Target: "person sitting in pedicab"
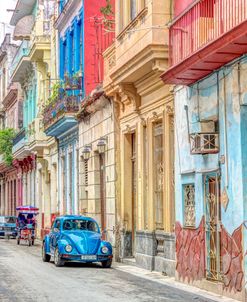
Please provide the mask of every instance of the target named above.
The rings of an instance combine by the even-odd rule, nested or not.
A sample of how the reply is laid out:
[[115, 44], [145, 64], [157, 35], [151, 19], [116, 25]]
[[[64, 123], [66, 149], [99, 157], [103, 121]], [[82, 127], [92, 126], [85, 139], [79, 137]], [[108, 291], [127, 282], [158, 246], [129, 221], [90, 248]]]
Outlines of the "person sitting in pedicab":
[[18, 217], [18, 224], [20, 228], [21, 228], [25, 227], [27, 222], [25, 216], [25, 214], [24, 216], [21, 212]]
[[30, 228], [34, 228], [35, 226], [35, 222], [34, 215], [32, 214], [28, 214], [27, 217], [27, 223]]

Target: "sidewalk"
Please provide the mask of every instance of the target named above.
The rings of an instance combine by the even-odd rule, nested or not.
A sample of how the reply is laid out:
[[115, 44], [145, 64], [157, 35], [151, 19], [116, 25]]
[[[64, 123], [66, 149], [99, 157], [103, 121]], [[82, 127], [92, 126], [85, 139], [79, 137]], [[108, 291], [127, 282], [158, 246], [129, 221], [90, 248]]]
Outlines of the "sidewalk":
[[182, 290], [186, 292], [196, 294], [201, 297], [207, 299], [209, 299], [216, 302], [238, 302], [240, 301], [236, 300], [223, 296], [200, 289], [196, 287], [175, 281], [175, 278], [164, 276], [160, 273], [156, 272], [151, 272], [147, 270], [140, 268], [136, 266], [123, 264], [121, 263], [114, 263], [114, 268], [123, 272], [128, 273], [137, 277], [143, 278], [143, 279], [147, 280], [168, 286], [174, 288], [175, 290], [177, 289]]
[[[161, 273], [157, 272], [151, 272], [142, 268], [137, 267], [133, 264], [128, 264], [116, 262], [115, 261], [112, 268], [135, 276], [147, 280], [168, 286], [172, 288], [177, 289], [182, 290], [189, 293], [196, 294], [201, 297], [212, 301], [219, 302], [238, 302], [240, 301], [236, 300], [207, 291], [199, 288], [176, 281], [174, 277], [170, 277], [164, 276]], [[42, 245], [42, 241], [37, 239], [36, 242], [37, 245], [40, 246]]]

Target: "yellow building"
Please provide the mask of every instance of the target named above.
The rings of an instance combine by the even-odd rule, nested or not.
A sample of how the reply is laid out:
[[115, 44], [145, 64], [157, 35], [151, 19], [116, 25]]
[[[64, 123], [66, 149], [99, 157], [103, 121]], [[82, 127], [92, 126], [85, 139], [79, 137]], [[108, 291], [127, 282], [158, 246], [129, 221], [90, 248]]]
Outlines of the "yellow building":
[[116, 37], [115, 44], [104, 52], [105, 66], [105, 74], [104, 89], [107, 95], [113, 97], [114, 101], [118, 104], [120, 129], [119, 134], [119, 169], [118, 173], [119, 195], [118, 206], [117, 204], [120, 236], [120, 258], [134, 257], [137, 264], [146, 268], [163, 272], [168, 275], [173, 275], [175, 270], [174, 205], [174, 186], [173, 173], [174, 151], [173, 106], [173, 97], [169, 86], [163, 86], [160, 76], [168, 66], [168, 30], [166, 25], [171, 18], [170, 13], [172, 9], [170, 1], [115, 0], [116, 12]]
[[50, 228], [53, 215], [57, 213], [57, 145], [55, 139], [45, 135], [42, 122], [43, 118], [42, 113], [46, 102], [49, 96], [50, 83], [52, 77], [56, 78], [56, 56], [54, 55], [56, 47], [56, 36], [53, 28], [54, 18], [54, 1], [45, 1], [43, 5], [38, 5], [38, 1], [32, 1], [32, 5], [28, 5], [25, 1], [18, 1], [11, 20], [11, 25], [15, 26], [13, 35], [15, 40], [23, 40], [12, 62], [11, 81], [20, 83], [24, 93], [23, 108], [23, 127], [14, 139], [13, 150], [14, 165], [17, 170], [19, 179], [18, 186], [19, 197], [18, 198], [18, 204], [29, 204], [39, 207], [38, 226], [38, 236], [43, 236], [46, 228]]

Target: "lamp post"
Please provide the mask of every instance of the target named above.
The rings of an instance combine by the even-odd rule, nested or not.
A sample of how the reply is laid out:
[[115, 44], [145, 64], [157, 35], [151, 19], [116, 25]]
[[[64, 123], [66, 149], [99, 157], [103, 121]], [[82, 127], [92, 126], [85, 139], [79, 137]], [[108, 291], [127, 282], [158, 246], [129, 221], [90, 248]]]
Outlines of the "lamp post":
[[82, 151], [82, 155], [85, 161], [86, 159], [86, 161], [89, 160], [91, 152], [91, 145], [85, 145]]
[[101, 137], [98, 141], [97, 145], [98, 151], [100, 154], [105, 153], [107, 145], [108, 140], [107, 137]]

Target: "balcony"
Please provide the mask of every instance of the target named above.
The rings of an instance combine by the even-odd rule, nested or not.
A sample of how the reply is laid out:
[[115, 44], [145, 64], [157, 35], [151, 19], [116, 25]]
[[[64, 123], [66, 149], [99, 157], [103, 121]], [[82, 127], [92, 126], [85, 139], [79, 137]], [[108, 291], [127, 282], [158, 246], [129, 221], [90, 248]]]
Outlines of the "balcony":
[[57, 137], [65, 132], [70, 129], [77, 124], [77, 120], [76, 120], [75, 116], [79, 109], [80, 96], [72, 96], [74, 95], [69, 96], [61, 96], [57, 101], [50, 104], [44, 109], [43, 116], [43, 120], [44, 130], [47, 135]]
[[10, 70], [11, 80], [14, 82], [21, 82], [25, 79], [27, 72], [31, 65], [31, 63], [29, 57], [30, 48], [29, 47], [29, 43], [27, 40], [23, 40], [23, 41], [19, 47], [19, 48], [14, 58], [13, 59], [12, 64]]
[[[36, 21], [32, 36], [31, 35], [30, 46], [30, 56], [31, 60], [36, 61], [41, 60], [45, 57], [50, 57], [50, 43], [51, 39], [50, 32], [50, 22], [49, 20], [43, 21], [45, 20], [39, 21], [41, 20], [37, 21]], [[44, 55], [46, 51], [47, 55]]]
[[174, 20], [170, 26], [170, 40], [169, 45], [170, 67], [161, 77], [166, 84], [189, 85], [208, 75], [222, 66], [247, 52], [247, 0], [197, 0]]

